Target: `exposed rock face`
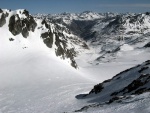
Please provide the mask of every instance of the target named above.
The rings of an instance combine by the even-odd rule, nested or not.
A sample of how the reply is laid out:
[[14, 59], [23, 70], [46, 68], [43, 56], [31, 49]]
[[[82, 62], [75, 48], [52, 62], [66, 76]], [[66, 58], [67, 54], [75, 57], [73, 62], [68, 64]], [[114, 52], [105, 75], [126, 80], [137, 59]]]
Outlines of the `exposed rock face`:
[[2, 27], [6, 22], [5, 16], [6, 15], [2, 14], [0, 20], [0, 27]]
[[[22, 12], [22, 16], [23, 14], [27, 17], [25, 18], [20, 18], [18, 14], [12, 15], [9, 20], [9, 26], [8, 24], [9, 30], [14, 36], [15, 36], [21, 33], [22, 33], [23, 37], [27, 38], [29, 35], [29, 31], [30, 31], [34, 32], [35, 28], [36, 28], [37, 24], [34, 19], [30, 14], [29, 16], [29, 12], [25, 10]], [[1, 14], [0, 23], [0, 27], [2, 27], [6, 22], [6, 16], [7, 18], [9, 14], [6, 12], [4, 13], [2, 9], [0, 9], [0, 13], [3, 13]], [[21, 10], [20, 13], [21, 15]]]
[[143, 47], [147, 47], [145, 48], [150, 47], [150, 42], [149, 42]]
[[[67, 45], [68, 41], [67, 37], [64, 36], [63, 31], [68, 32], [66, 33], [70, 34], [68, 30], [65, 28], [58, 26], [60, 25], [55, 24], [55, 27], [56, 31], [52, 33], [51, 28], [51, 27], [45, 19], [44, 19], [41, 24], [44, 25], [45, 25], [46, 28], [49, 29], [48, 32], [42, 33], [41, 36], [43, 40], [43, 42], [48, 46], [46, 47], [52, 48], [53, 44], [57, 45], [56, 46], [55, 51], [56, 56], [58, 56], [62, 58], [62, 59], [66, 59], [66, 58], [70, 59], [71, 63], [71, 66], [75, 68], [77, 68], [77, 65], [74, 59], [75, 55], [76, 57], [76, 53], [74, 49], [75, 48], [70, 48], [70, 50], [67, 46], [69, 45]], [[54, 39], [54, 35], [55, 37], [55, 42]]]
[[14, 41], [14, 39], [13, 38], [9, 38], [9, 41]]
[[28, 18], [30, 16], [28, 10], [27, 12], [26, 8], [22, 14], [25, 14]]
[[0, 13], [4, 12], [2, 11], [4, 10], [0, 9]]
[[14, 15], [10, 17], [9, 24], [9, 31], [15, 36], [21, 33], [22, 31], [22, 24], [20, 19], [18, 15], [19, 14], [15, 15]]
[[55, 34], [55, 38], [56, 38], [55, 44], [57, 47], [56, 51], [55, 49], [56, 55], [57, 56], [61, 56], [64, 60], [66, 58], [70, 58], [71, 62], [71, 65], [75, 68], [77, 68], [77, 65], [74, 59], [74, 58], [76, 55], [76, 53], [74, 49], [73, 48], [71, 49], [67, 49], [67, 46], [65, 40], [61, 40], [59, 39], [59, 35], [57, 34]]
[[22, 29], [22, 33], [23, 37], [27, 38], [29, 35], [28, 29], [26, 27]]
[[93, 89], [89, 92], [89, 94], [94, 93], [96, 94], [101, 92], [104, 87], [101, 85], [104, 85], [100, 83], [100, 84], [95, 85]]
[[[76, 50], [75, 49], [75, 45], [81, 44], [80, 45], [81, 47], [85, 49], [88, 49], [88, 47], [85, 42], [84, 42], [75, 35], [72, 34], [69, 29], [68, 29], [64, 26], [57, 23], [53, 23], [53, 22], [46, 19], [38, 19], [35, 17], [31, 16], [27, 10], [17, 10], [13, 12], [13, 11], [4, 10], [0, 9], [0, 15], [1, 13], [0, 22], [0, 27], [1, 27], [5, 24], [6, 24], [6, 19], [8, 16], [8, 14], [12, 15], [7, 20], [9, 20], [8, 25], [9, 31], [15, 36], [21, 34], [24, 38], [28, 38], [31, 32], [35, 33], [34, 32], [37, 26], [37, 31], [42, 34], [37, 34], [38, 38], [42, 38], [44, 43], [47, 47], [55, 50], [55, 55], [63, 59], [69, 59], [70, 61], [71, 66], [72, 66], [77, 69], [77, 65], [74, 59], [74, 58], [77, 54]], [[16, 39], [14, 38], [9, 38], [9, 41], [13, 41]]]
[[42, 25], [45, 25], [46, 28], [49, 28], [49, 26], [46, 21], [45, 18], [42, 22]]
[[[59, 48], [55, 51], [57, 56], [62, 56], [63, 60], [65, 57], [65, 52], [66, 44], [62, 42], [62, 46], [61, 44], [61, 40], [59, 39], [59, 35], [58, 34], [54, 34], [56, 35], [55, 45]], [[64, 48], [64, 49], [63, 50], [63, 48]]]
[[35, 29], [37, 25], [37, 24], [32, 16], [29, 16], [28, 18], [28, 22], [26, 23], [28, 30], [32, 31], [33, 33]]
[[41, 37], [42, 37], [45, 44], [50, 48], [52, 48], [53, 42], [53, 35], [51, 31], [47, 32], [46, 32], [42, 34], [41, 33]]
[[3, 10], [0, 9], [0, 13], [2, 13], [0, 20], [0, 27], [2, 27], [6, 22], [6, 17], [8, 17], [8, 13], [5, 13], [4, 15]]
[[24, 14], [28, 17], [24, 19], [20, 18], [18, 14], [11, 16], [9, 22], [9, 29], [11, 33], [15, 36], [21, 33], [22, 33], [23, 37], [27, 38], [29, 34], [29, 30], [30, 31], [34, 32], [35, 28], [36, 28], [37, 24], [32, 16], [28, 14], [28, 13], [25, 9], [23, 13]]

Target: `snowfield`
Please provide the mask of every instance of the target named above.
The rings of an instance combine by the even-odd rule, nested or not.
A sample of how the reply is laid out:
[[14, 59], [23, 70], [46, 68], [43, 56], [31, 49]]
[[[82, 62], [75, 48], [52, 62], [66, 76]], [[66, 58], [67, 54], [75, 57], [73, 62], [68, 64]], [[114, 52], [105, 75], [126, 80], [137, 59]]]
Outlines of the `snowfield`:
[[89, 90], [96, 83], [88, 79], [81, 73], [77, 70], [70, 66], [68, 59], [64, 60], [63, 61], [60, 57], [56, 57], [55, 52], [55, 46], [51, 49], [46, 46], [43, 41], [40, 37], [41, 33], [46, 31], [38, 29], [41, 25], [41, 21], [37, 21], [38, 25], [34, 32], [29, 32], [29, 37], [25, 38], [20, 34], [14, 37], [9, 31], [8, 25], [9, 21], [7, 18], [6, 24], [2, 27], [0, 27], [0, 86], [0, 113], [58, 113], [66, 111], [72, 111], [76, 109], [81, 108], [79, 107], [87, 102], [85, 101], [77, 101], [74, 96], [80, 93], [78, 92], [85, 92]]
[[[82, 76], [83, 75], [60, 59], [55, 56], [47, 49], [43, 50], [43, 48], [39, 49], [33, 49], [28, 48], [15, 50], [16, 48], [12, 47], [7, 50], [7, 55], [4, 46], [0, 48], [0, 53], [3, 54], [0, 58], [0, 113], [50, 113], [52, 112], [59, 113], [63, 111], [73, 110], [78, 108], [82, 105], [86, 103], [85, 101], [77, 101], [74, 96], [80, 93], [80, 92], [84, 92], [89, 90], [95, 83]], [[6, 49], [8, 46], [6, 43]]]
[[[77, 70], [73, 68], [68, 64], [64, 61], [54, 55], [53, 52], [48, 49], [44, 44], [39, 47], [35, 44], [34, 46], [29, 43], [28, 48], [24, 49], [12, 44], [16, 42], [7, 43], [3, 43], [3, 45], [1, 40], [0, 51], [1, 54], [0, 59], [0, 109], [1, 113], [49, 113], [53, 112], [55, 113], [59, 113], [67, 111], [73, 111], [78, 109], [89, 104], [87, 103], [88, 99], [82, 100], [76, 100], [75, 96], [82, 93], [86, 93], [96, 84], [110, 78], [121, 71], [130, 67], [134, 66], [139, 63], [148, 58], [149, 54], [144, 53], [142, 54], [136, 54], [137, 57], [133, 59], [124, 55], [120, 55], [125, 59], [119, 59], [115, 62], [108, 63], [104, 63], [97, 65], [89, 65], [86, 58], [89, 57], [88, 54], [78, 57], [78, 63], [80, 67]], [[97, 110], [96, 112], [94, 109], [93, 113], [99, 112], [101, 113], [105, 112], [106, 113], [105, 108], [109, 111], [116, 109], [116, 113], [123, 112], [119, 110], [125, 110], [127, 106], [131, 105], [126, 104], [119, 108], [117, 103], [112, 105], [103, 107], [101, 111]], [[149, 103], [148, 99], [144, 100]], [[138, 108], [138, 104], [136, 104], [137, 110]], [[91, 109], [88, 113], [92, 113]], [[136, 58], [140, 60], [137, 62]], [[84, 57], [84, 61], [82, 58], [79, 57]], [[144, 104], [144, 105], [149, 106]]]

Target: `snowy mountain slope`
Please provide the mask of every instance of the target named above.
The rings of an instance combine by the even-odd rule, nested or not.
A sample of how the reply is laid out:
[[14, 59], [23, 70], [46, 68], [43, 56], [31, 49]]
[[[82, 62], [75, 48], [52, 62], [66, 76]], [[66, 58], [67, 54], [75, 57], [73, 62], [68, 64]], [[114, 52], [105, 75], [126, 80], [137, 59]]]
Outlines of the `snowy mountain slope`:
[[149, 34], [150, 30], [149, 31], [150, 19], [149, 21], [150, 16], [146, 13], [147, 14], [122, 14], [112, 17], [96, 20], [93, 26], [88, 29], [88, 37], [90, 34], [90, 38], [86, 37], [86, 35], [84, 35], [88, 40], [90, 48], [91, 47], [92, 47], [97, 55], [93, 60], [97, 61], [97, 63], [105, 62], [109, 62], [114, 61], [114, 60], [119, 58], [118, 54], [121, 52], [122, 53], [127, 51], [136, 50], [143, 47], [146, 43], [150, 42]]
[[79, 101], [81, 102], [75, 100], [74, 95], [75, 95], [81, 91], [85, 91], [90, 88], [93, 83], [93, 82], [87, 79], [80, 73], [67, 64], [64, 64], [64, 61], [60, 60], [54, 56], [46, 47], [44, 48], [24, 49], [24, 51], [16, 50], [12, 51], [12, 48], [11, 51], [14, 55], [10, 54], [9, 58], [8, 56], [0, 57], [0, 112], [3, 113], [10, 113], [8, 112], [17, 113], [34, 113], [41, 112], [45, 113], [54, 112], [59, 113], [64, 111], [68, 111], [76, 109], [80, 106], [86, 103], [86, 101]]
[[[72, 30], [82, 38], [87, 40], [90, 50], [80, 55], [76, 59], [77, 63], [80, 67], [80, 71], [86, 74], [86, 76], [97, 81], [101, 81], [106, 80], [110, 78], [117, 73], [143, 62], [143, 61], [148, 60], [150, 55], [149, 50], [149, 45], [150, 39], [149, 32], [149, 13], [143, 14], [122, 14], [110, 16], [104, 16], [103, 18], [99, 18], [91, 20], [84, 18], [84, 20], [76, 19], [71, 21], [71, 24], [63, 24]], [[149, 86], [149, 76], [140, 77], [135, 80], [136, 82], [131, 83], [135, 78], [129, 79], [128, 84], [124, 83], [126, 88], [122, 88], [117, 95], [109, 96], [112, 94], [118, 92], [111, 85], [99, 94], [95, 95], [96, 94], [91, 94], [85, 97], [88, 102], [87, 104], [98, 102], [99, 103], [93, 106], [101, 106], [101, 102], [109, 101], [110, 103], [114, 101], [123, 101], [125, 98], [125, 102], [122, 103], [125, 105], [120, 105], [120, 103], [116, 105], [113, 103], [108, 106], [104, 104], [104, 106], [101, 111], [96, 107], [90, 107], [93, 105], [86, 106], [82, 108], [79, 112], [86, 112], [93, 113], [98, 112], [103, 112], [107, 113], [107, 108], [109, 113], [116, 110], [118, 105], [123, 108], [115, 111], [119, 113], [126, 112], [126, 106], [135, 106], [132, 110], [132, 107], [127, 111], [136, 112], [134, 111], [147, 113], [149, 106], [149, 101], [145, 100], [149, 98], [149, 94], [144, 98], [140, 99], [136, 103], [137, 98], [142, 98], [141, 95], [138, 97], [137, 96], [131, 100], [126, 100], [126, 95], [136, 94], [144, 93], [142, 92], [149, 90], [149, 87], [145, 88], [144, 84], [145, 85]], [[133, 86], [142, 79], [146, 81], [141, 82], [142, 86], [138, 84], [138, 87], [133, 87], [132, 91], [129, 93], [122, 92], [127, 90], [129, 84], [129, 87]], [[119, 96], [123, 94], [121, 93], [125, 93], [120, 100], [115, 100]], [[139, 110], [139, 106], [147, 109], [145, 110]], [[147, 103], [142, 105], [141, 101], [145, 101]], [[63, 23], [63, 19], [62, 21], [57, 21]], [[123, 82], [119, 80], [120, 84]], [[108, 108], [112, 105], [111, 109]], [[110, 91], [114, 89], [116, 91]], [[130, 103], [125, 103], [127, 101]], [[78, 98], [80, 98], [81, 94]], [[133, 99], [133, 104], [132, 102]]]
[[[33, 39], [33, 37], [38, 37], [35, 39], [43, 41], [46, 45], [47, 47], [51, 48], [50, 50], [54, 51], [54, 55], [55, 54], [63, 59], [68, 59], [68, 61], [73, 67], [77, 68], [77, 65], [74, 59], [74, 58], [80, 50], [84, 50], [85, 42], [80, 39], [76, 36], [70, 33], [68, 29], [60, 25], [47, 22], [46, 20], [42, 20], [34, 18], [30, 15], [28, 11], [24, 10], [8, 11], [10, 10], [1, 10], [1, 21], [2, 19], [1, 26], [1, 32], [7, 31], [5, 32], [9, 33], [9, 35], [5, 35], [7, 39], [6, 40], [11, 42], [14, 43], [11, 41], [18, 41], [23, 44], [24, 44], [24, 47], [21, 48], [28, 48], [27, 44], [28, 40]], [[19, 40], [17, 39], [15, 40], [16, 37], [20, 37]], [[78, 45], [76, 44], [77, 42], [78, 44]]]
[[65, 13], [67, 12], [60, 14], [37, 14], [33, 15], [34, 17], [41, 18], [46, 18], [51, 21], [55, 23], [59, 23], [64, 25], [68, 28], [75, 34], [80, 37], [87, 40], [88, 39], [93, 38], [93, 35], [92, 37], [88, 35], [92, 35], [91, 28], [92, 30], [92, 26], [94, 26], [97, 22], [97, 20], [102, 20], [106, 18], [113, 17], [118, 14], [107, 12], [109, 13], [98, 13], [90, 11], [85, 11], [81, 13]]
[[[67, 26], [68, 27], [72, 28], [73, 27], [77, 27], [83, 29], [89, 30], [94, 33], [96, 37], [100, 37], [100, 35], [98, 34], [105, 35], [117, 35], [121, 36], [123, 35], [127, 36], [128, 35], [141, 34], [149, 32], [149, 20], [150, 16], [148, 12], [140, 14], [128, 13], [121, 14], [113, 13], [97, 13], [89, 11], [84, 11], [86, 12], [78, 13], [66, 13], [51, 15], [52, 14], [48, 14], [42, 15], [44, 14], [38, 14], [34, 15], [34, 17], [41, 18], [46, 18], [57, 23], [60, 23]], [[88, 21], [90, 23], [91, 20], [93, 22], [93, 26], [91, 27], [87, 27]], [[81, 24], [76, 23], [75, 21], [81, 22], [79, 23]], [[83, 23], [87, 22], [86, 24]], [[73, 32], [76, 33], [76, 31]], [[81, 27], [84, 26], [83, 28]], [[95, 37], [90, 37], [93, 38]], [[83, 38], [82, 36], [81, 38]], [[96, 36], [97, 35], [99, 36]]]
[[[95, 85], [93, 89], [89, 92], [89, 94], [78, 95], [77, 98], [82, 99], [86, 99], [91, 103], [92, 101], [92, 103], [96, 102], [101, 104], [90, 105], [85, 107], [84, 107], [80, 110], [77, 111], [80, 112], [87, 112], [85, 111], [92, 112], [98, 112], [103, 113], [103, 110], [101, 111], [100, 109], [106, 109], [105, 113], [110, 112], [109, 108], [111, 105], [111, 110], [114, 109], [116, 109], [116, 105], [118, 105], [122, 107], [115, 112], [126, 112], [124, 108], [126, 106], [133, 105], [135, 106], [132, 110], [129, 106], [129, 110], [136, 112], [135, 111], [139, 112], [138, 110], [138, 106], [145, 106], [147, 110], [149, 108], [146, 104], [142, 105], [141, 104], [142, 101], [145, 101], [149, 106], [149, 101], [146, 101], [146, 99], [149, 99], [149, 93], [144, 93], [150, 91], [150, 60], [149, 60], [145, 62], [132, 68], [126, 70], [122, 72], [121, 72], [112, 78], [105, 81], [99, 84]], [[130, 96], [132, 95], [135, 95], [135, 97]], [[142, 96], [145, 95], [145, 98]], [[92, 111], [90, 110], [91, 108], [92, 110]]]
[[39, 14], [33, 16], [40, 18], [46, 18], [50, 21], [52, 21], [56, 23], [62, 24], [72, 31], [72, 33], [87, 41], [88, 47], [89, 45], [90, 52], [88, 52], [88, 56], [90, 54], [92, 55], [92, 59], [88, 58], [92, 60], [88, 60], [86, 61], [91, 63], [89, 64], [97, 64], [109, 62], [115, 62], [116, 59], [120, 59], [120, 53], [125, 55], [128, 51], [128, 54], [132, 54], [132, 51], [136, 50], [137, 52], [141, 51], [141, 48], [143, 48], [142, 51], [144, 51], [144, 46], [150, 42], [150, 28], [149, 30], [150, 22], [150, 16], [148, 12], [140, 14], [130, 13], [119, 14], [115, 13], [96, 13], [88, 11], [85, 12], [77, 14], [67, 13], [51, 15], [46, 15]]
[[100, 104], [95, 104], [83, 107], [82, 109], [74, 111], [77, 113], [77, 112], [80, 113], [113, 113], [111, 112], [120, 113], [126, 113], [130, 112], [135, 113], [133, 112], [140, 113], [149, 113], [150, 109], [149, 110], [150, 100], [150, 95], [149, 97], [150, 93], [148, 92], [140, 95], [135, 96], [135, 95], [128, 96], [117, 98], [119, 99], [114, 102], [115, 103], [109, 104], [102, 103]]
[[[52, 112], [59, 113], [65, 111], [72, 111], [82, 105], [87, 103], [84, 101], [78, 101], [73, 97], [81, 91], [86, 91], [91, 88], [91, 84], [95, 84], [95, 82], [90, 80], [91, 79], [86, 78], [84, 74], [75, 69], [70, 66], [71, 60], [75, 59], [72, 55], [75, 51], [77, 56], [79, 51], [84, 51], [85, 43], [76, 36], [69, 34], [69, 30], [64, 27], [51, 23], [46, 22], [46, 20], [42, 20], [35, 18], [28, 14], [27, 10], [18, 10], [14, 11], [4, 10], [0, 10], [0, 19], [3, 20], [0, 29], [0, 92], [0, 113], [38, 113], [48, 113]], [[5, 14], [7, 16], [1, 16]]]
[[[148, 32], [149, 30], [149, 15], [150, 17], [149, 13], [144, 13], [146, 14], [142, 13], [144, 14], [122, 14], [115, 16], [111, 18], [104, 19], [100, 21], [99, 22], [93, 29], [94, 31], [99, 29], [103, 29], [101, 30], [101, 34], [110, 35], [108, 34], [114, 35], [112, 34], [119, 35], [128, 35], [133, 34], [131, 35], [138, 34], [144, 34]], [[103, 25], [105, 26], [102, 26]]]

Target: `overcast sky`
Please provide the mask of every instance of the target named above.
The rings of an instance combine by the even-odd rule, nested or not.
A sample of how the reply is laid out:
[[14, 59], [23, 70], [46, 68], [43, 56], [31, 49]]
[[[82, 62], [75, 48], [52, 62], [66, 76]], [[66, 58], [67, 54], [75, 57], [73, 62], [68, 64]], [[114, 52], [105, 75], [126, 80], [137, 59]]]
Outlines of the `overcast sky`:
[[129, 12], [134, 12], [138, 13], [143, 12], [150, 12], [150, 0], [0, 0], [0, 8], [5, 9], [10, 9], [14, 10], [17, 9], [26, 9], [31, 13], [33, 14], [38, 13], [53, 13], [72, 12], [72, 13], [77, 12], [89, 11], [102, 12], [122, 12], [120, 13]]

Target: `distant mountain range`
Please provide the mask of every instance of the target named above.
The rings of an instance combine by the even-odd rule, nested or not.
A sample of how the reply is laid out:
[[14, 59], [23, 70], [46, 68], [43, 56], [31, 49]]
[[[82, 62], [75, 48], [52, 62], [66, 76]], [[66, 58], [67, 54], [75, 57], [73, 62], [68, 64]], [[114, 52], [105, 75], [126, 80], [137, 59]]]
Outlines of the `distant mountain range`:
[[63, 25], [67, 28], [75, 35], [88, 42], [88, 45], [93, 48], [96, 48], [96, 53], [99, 54], [99, 57], [94, 57], [96, 58], [92, 60], [103, 62], [108, 62], [115, 58], [117, 58], [117, 54], [115, 54], [119, 52], [125, 48], [129, 48], [138, 49], [144, 47], [148, 47], [150, 40], [149, 35], [150, 37], [150, 13], [148, 12], [142, 14], [128, 13], [120, 14], [122, 13], [109, 13], [111, 12], [105, 13], [97, 13], [89, 11], [86, 11], [82, 13], [65, 13], [52, 15], [50, 14], [38, 14], [34, 15], [34, 17], [39, 18], [44, 18], [49, 21], [55, 23]]
[[[97, 13], [89, 11], [86, 11], [82, 13], [65, 13], [52, 15], [50, 14], [46, 15], [38, 14], [33, 17], [40, 18], [44, 18], [50, 22], [61, 24], [67, 28], [75, 35], [86, 41], [88, 46], [91, 51], [90, 53], [96, 56], [87, 62], [91, 64], [98, 65], [101, 63], [113, 62], [117, 62], [119, 59], [123, 59], [123, 57], [129, 59], [134, 56], [141, 51], [145, 51], [145, 53], [149, 53], [150, 41], [150, 13], [148, 12], [140, 14], [130, 13], [118, 14], [120, 13]], [[122, 103], [128, 98], [132, 98], [131, 95], [139, 95], [150, 91], [150, 80], [149, 82], [150, 74], [149, 66], [150, 62], [149, 60], [139, 65], [121, 72], [112, 78], [96, 85], [94, 87], [88, 94], [79, 95], [75, 98], [80, 99], [87, 99], [91, 104], [96, 102], [100, 104], [95, 104], [86, 106], [74, 112], [80, 112], [99, 113], [99, 106], [104, 106], [115, 102]], [[149, 98], [147, 95], [145, 98]], [[133, 111], [139, 107], [135, 108]]]

